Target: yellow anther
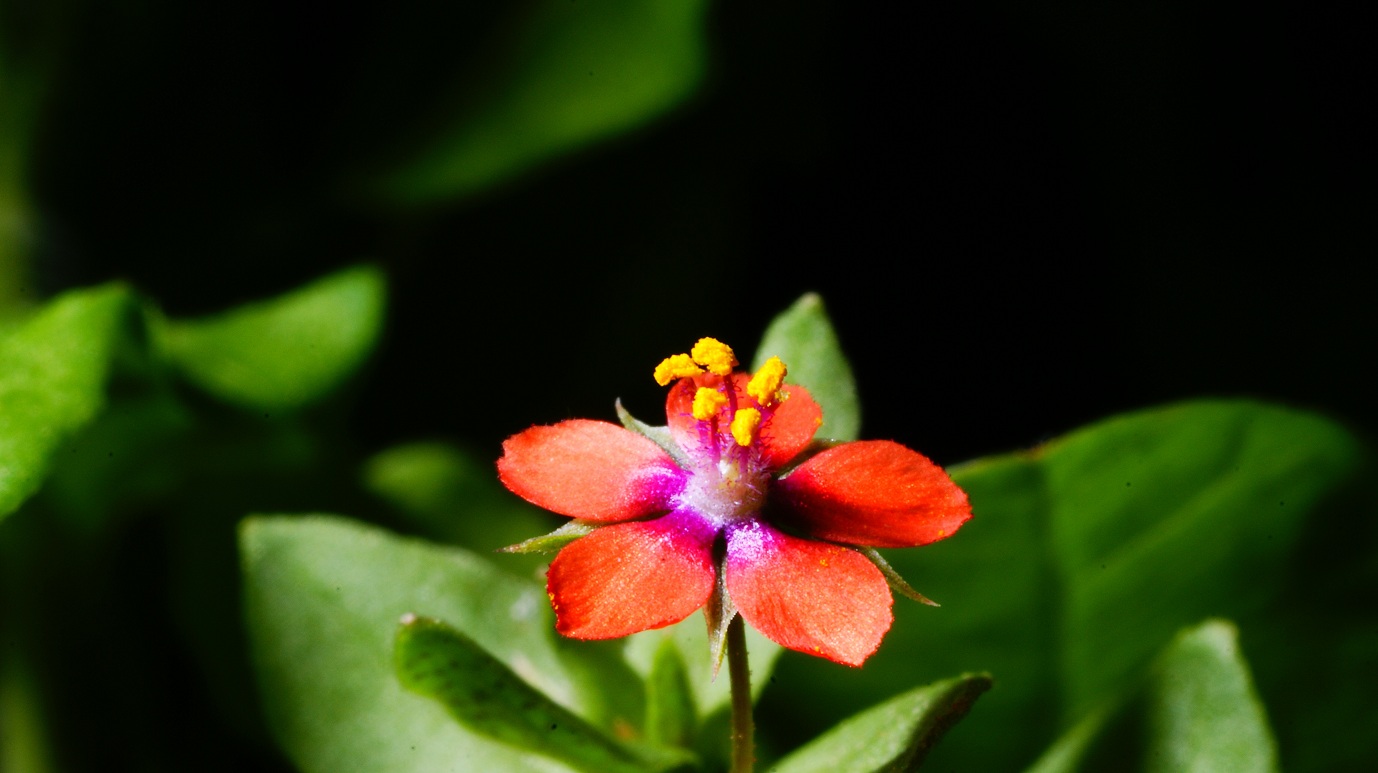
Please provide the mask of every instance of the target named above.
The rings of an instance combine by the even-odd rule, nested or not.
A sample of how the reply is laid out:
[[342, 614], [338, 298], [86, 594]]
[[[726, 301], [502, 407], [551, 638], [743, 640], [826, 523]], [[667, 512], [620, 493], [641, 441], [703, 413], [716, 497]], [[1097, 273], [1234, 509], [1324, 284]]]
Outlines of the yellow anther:
[[693, 400], [692, 413], [695, 418], [701, 421], [706, 421], [714, 417], [717, 413], [728, 401], [727, 396], [712, 388], [701, 387], [697, 391]]
[[663, 360], [655, 369], [654, 377], [659, 386], [667, 386], [672, 381], [681, 378], [701, 375], [704, 371], [695, 364], [688, 354], [676, 354]]
[[742, 408], [737, 411], [730, 425], [730, 430], [738, 445], [745, 447], [750, 445], [756, 438], [761, 419], [760, 411], [750, 408]]
[[787, 373], [787, 369], [784, 363], [777, 357], [771, 357], [750, 380], [747, 386], [747, 393], [757, 401], [762, 407], [768, 407], [780, 398], [780, 388]]
[[720, 376], [728, 375], [738, 363], [731, 348], [725, 344], [713, 338], [702, 338], [693, 347], [691, 355], [694, 362], [704, 367], [710, 372]]

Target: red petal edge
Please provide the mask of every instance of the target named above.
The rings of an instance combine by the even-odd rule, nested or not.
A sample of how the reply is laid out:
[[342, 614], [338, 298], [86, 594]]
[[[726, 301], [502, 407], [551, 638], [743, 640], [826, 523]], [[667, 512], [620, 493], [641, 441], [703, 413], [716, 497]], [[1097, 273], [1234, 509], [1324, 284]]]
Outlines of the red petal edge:
[[892, 441], [859, 441], [832, 448], [813, 457], [776, 483], [776, 492], [789, 510], [790, 525], [818, 539], [877, 547], [910, 547], [926, 544], [949, 537], [972, 516], [967, 496], [941, 468], [919, 453]]
[[857, 552], [841, 546], [787, 536], [757, 521], [749, 521], [729, 531], [725, 580], [729, 594], [746, 621], [771, 640], [783, 646], [851, 666], [860, 666], [877, 648], [892, 622], [892, 596], [883, 575], [871, 562]]
[[568, 420], [552, 426], [535, 426], [504, 441], [504, 454], [497, 462], [500, 481], [511, 491], [538, 506], [571, 517], [595, 521], [624, 521], [667, 510], [671, 498], [683, 487], [684, 475], [668, 455], [650, 440], [611, 423], [588, 420]]
[[792, 385], [784, 387], [784, 399], [775, 409], [770, 421], [762, 428], [761, 437], [762, 453], [767, 465], [773, 468], [779, 468], [787, 463], [807, 447], [822, 423], [822, 409], [803, 386]]
[[557, 619], [556, 628], [562, 635], [582, 639], [616, 638], [678, 622], [705, 605], [716, 581], [711, 554], [713, 533], [673, 514], [653, 521], [611, 525], [597, 530], [564, 548], [549, 567], [547, 587]]

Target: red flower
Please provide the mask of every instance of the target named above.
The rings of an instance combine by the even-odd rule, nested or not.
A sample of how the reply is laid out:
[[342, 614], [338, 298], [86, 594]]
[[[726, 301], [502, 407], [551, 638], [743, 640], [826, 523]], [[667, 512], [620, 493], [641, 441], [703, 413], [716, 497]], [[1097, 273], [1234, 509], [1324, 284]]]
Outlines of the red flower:
[[892, 621], [890, 589], [874, 554], [848, 546], [909, 547], [937, 541], [953, 534], [971, 515], [966, 495], [940, 468], [918, 453], [891, 441], [851, 441], [802, 458], [822, 420], [822, 411], [804, 387], [782, 385], [786, 367], [774, 357], [754, 376], [732, 372], [737, 363], [730, 348], [712, 339], [702, 339], [689, 355], [677, 355], [662, 362], [654, 376], [663, 386], [674, 382], [667, 400], [668, 428], [648, 428], [625, 416], [628, 427], [582, 419], [533, 427], [508, 439], [497, 468], [503, 484], [528, 501], [596, 528], [563, 548], [548, 569], [548, 590], [562, 635], [587, 639], [614, 638], [678, 622], [709, 603], [717, 589], [726, 618], [738, 611], [758, 631], [783, 646], [856, 667], [875, 651]]

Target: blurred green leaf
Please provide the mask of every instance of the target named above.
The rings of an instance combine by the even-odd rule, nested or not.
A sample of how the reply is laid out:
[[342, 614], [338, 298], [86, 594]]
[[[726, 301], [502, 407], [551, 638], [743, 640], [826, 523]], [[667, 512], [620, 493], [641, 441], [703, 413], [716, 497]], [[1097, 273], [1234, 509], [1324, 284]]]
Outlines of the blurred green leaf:
[[849, 364], [843, 353], [820, 296], [814, 293], [807, 293], [772, 321], [756, 351], [752, 369], [759, 369], [771, 356], [778, 356], [788, 367], [787, 382], [805, 386], [823, 409], [823, 422], [817, 437], [848, 441], [859, 438], [861, 417], [855, 381]]
[[683, 656], [672, 639], [665, 638], [656, 650], [647, 682], [647, 703], [646, 734], [649, 741], [664, 746], [689, 748], [698, 724], [698, 717]]
[[318, 517], [253, 517], [241, 529], [246, 614], [260, 689], [270, 729], [293, 762], [307, 773], [440, 771], [453, 770], [551, 771], [552, 765], [462, 728], [431, 703], [403, 690], [391, 668], [394, 632], [401, 615], [416, 610], [445, 619], [554, 702], [602, 727], [636, 727], [645, 712], [639, 680], [606, 644], [558, 640], [543, 588], [495, 569], [488, 561], [462, 550], [438, 547], [338, 518]]
[[1049, 444], [1037, 453], [1049, 493], [1049, 538], [1063, 588], [1061, 675], [1068, 701], [1063, 717], [1076, 717], [1130, 682], [1147, 661], [1182, 627], [1216, 614], [1240, 618], [1269, 604], [1279, 593], [1285, 565], [1309, 513], [1325, 495], [1356, 470], [1363, 450], [1342, 427], [1316, 415], [1248, 401], [1202, 401], [1113, 418]]
[[[1323, 417], [1261, 403], [1241, 400], [1191, 402], [1129, 414], [1094, 424], [1031, 452], [982, 460], [949, 470], [972, 499], [974, 517], [955, 537], [918, 550], [885, 551], [900, 574], [944, 604], [939, 610], [897, 602], [895, 624], [877, 654], [857, 673], [840, 674], [807, 659], [788, 658], [779, 665], [780, 693], [766, 696], [768, 704], [796, 724], [818, 725], [824, 706], [833, 717], [857, 710], [855, 694], [881, 694], [889, 687], [939, 678], [942, 674], [981, 669], [996, 674], [1001, 682], [965, 731], [936, 750], [933, 763], [981, 769], [1014, 769], [1027, 764], [1063, 729], [1128, 688], [1178, 629], [1216, 614], [1241, 620], [1264, 619], [1280, 611], [1278, 586], [1295, 554], [1298, 532], [1323, 499], [1356, 472], [1363, 450], [1348, 432]], [[984, 739], [999, 734], [999, 745]]]
[[[507, 491], [498, 481], [494, 459], [481, 457], [465, 449], [438, 442], [418, 442], [396, 446], [374, 455], [364, 464], [363, 477], [367, 489], [386, 500], [424, 529], [427, 535], [464, 545], [480, 551], [493, 551], [534, 538], [549, 531], [554, 520], [550, 515]], [[498, 566], [509, 569], [514, 566], [531, 567], [535, 563], [505, 558], [494, 558]]]
[[383, 326], [386, 289], [384, 275], [375, 268], [364, 266], [345, 270], [282, 296], [243, 306], [206, 319], [167, 322], [160, 330], [167, 357], [194, 383], [227, 402], [258, 410], [291, 410], [322, 398], [341, 384], [369, 355]]
[[[730, 680], [723, 678], [714, 679], [706, 623], [702, 614], [695, 614], [677, 624], [661, 629], [634, 634], [626, 639], [626, 658], [633, 668], [647, 679], [651, 678], [657, 653], [667, 639], [677, 647], [685, 664], [693, 703], [705, 720], [715, 713], [726, 713], [730, 706]], [[747, 643], [751, 669], [753, 694], [759, 696], [769, 680], [775, 664], [782, 650], [778, 645], [763, 636], [748, 625], [746, 629]]]
[[1155, 664], [1150, 684], [1149, 699], [1150, 741], [1145, 761], [1149, 773], [1208, 773], [1212, 771], [1231, 771], [1235, 773], [1264, 773], [1278, 770], [1276, 750], [1263, 707], [1253, 687], [1249, 669], [1239, 651], [1237, 628], [1228, 622], [1214, 620], [1179, 634]]
[[594, 3], [573, 3], [566, 0], [542, 0], [521, 11], [508, 35], [496, 40], [473, 81], [457, 94], [431, 124], [437, 128], [402, 165], [380, 181], [384, 197], [407, 205], [472, 194], [564, 152], [642, 124], [686, 99], [702, 80], [706, 61], [705, 18], [709, 5], [706, 0], [684, 0], [668, 3], [616, 0]]
[[[1027, 773], [1078, 773], [1084, 771], [1121, 771], [1127, 768], [1177, 773], [1232, 771], [1265, 773], [1279, 769], [1275, 743], [1247, 665], [1238, 649], [1238, 631], [1231, 622], [1212, 620], [1181, 631], [1148, 668], [1141, 685], [1115, 707], [1111, 702], [1092, 712], [1053, 745]], [[1117, 733], [1139, 736], [1132, 740], [1106, 738]], [[1133, 758], [1126, 756], [1126, 749], [1132, 749]]]
[[508, 744], [516, 749], [551, 757], [587, 773], [613, 773], [663, 770], [684, 762], [683, 756], [657, 755], [621, 744], [538, 692], [467, 637], [437, 620], [404, 615], [396, 636], [395, 663], [399, 679], [406, 688], [440, 702], [456, 720], [475, 732]]
[[965, 675], [909, 691], [848, 719], [771, 767], [772, 773], [870, 773], [910, 771], [917, 770], [932, 747], [959, 721], [966, 715], [977, 698], [992, 686], [989, 675]]
[[77, 430], [91, 420], [104, 404], [106, 382], [127, 317], [135, 307], [127, 290], [119, 285], [62, 294], [25, 323], [0, 332], [0, 449], [0, 519], [12, 512], [40, 486], [56, 449]]

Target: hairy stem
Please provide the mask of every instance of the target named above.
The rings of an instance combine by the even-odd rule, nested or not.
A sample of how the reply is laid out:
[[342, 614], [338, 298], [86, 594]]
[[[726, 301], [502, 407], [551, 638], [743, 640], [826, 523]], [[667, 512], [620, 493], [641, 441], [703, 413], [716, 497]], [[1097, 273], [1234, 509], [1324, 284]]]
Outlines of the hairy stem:
[[727, 653], [732, 703], [732, 750], [731, 773], [751, 773], [754, 763], [752, 702], [749, 666], [743, 619], [737, 614], [730, 623], [727, 632]]

